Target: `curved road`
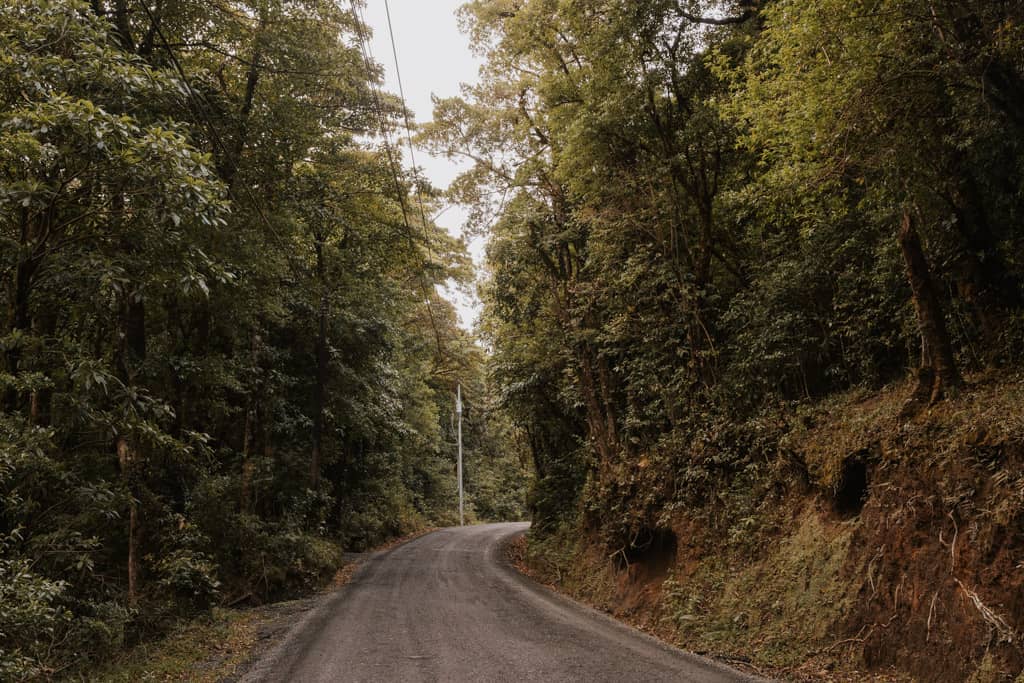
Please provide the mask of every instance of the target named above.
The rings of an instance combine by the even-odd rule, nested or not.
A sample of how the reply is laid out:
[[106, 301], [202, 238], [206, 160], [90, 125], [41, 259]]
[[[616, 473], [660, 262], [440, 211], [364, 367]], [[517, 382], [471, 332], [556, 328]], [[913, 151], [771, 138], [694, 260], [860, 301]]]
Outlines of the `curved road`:
[[500, 552], [504, 541], [527, 530], [528, 524], [496, 524], [444, 529], [416, 539], [387, 552], [371, 557], [344, 588], [333, 594], [295, 626], [278, 647], [266, 654], [243, 680], [303, 682], [510, 681], [521, 683], [536, 681], [684, 681], [694, 683], [730, 683], [756, 680], [700, 657], [667, 646], [604, 615], [562, 597], [524, 577], [506, 563]]

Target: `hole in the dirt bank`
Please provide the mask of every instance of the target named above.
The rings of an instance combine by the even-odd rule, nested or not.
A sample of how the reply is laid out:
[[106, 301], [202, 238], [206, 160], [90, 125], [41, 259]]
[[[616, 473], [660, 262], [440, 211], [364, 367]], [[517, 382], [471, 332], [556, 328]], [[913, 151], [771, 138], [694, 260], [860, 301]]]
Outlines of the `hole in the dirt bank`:
[[628, 545], [613, 556], [617, 570], [625, 570], [631, 565], [638, 563], [642, 564], [650, 570], [656, 572], [669, 569], [675, 560], [677, 549], [677, 539], [675, 533], [668, 529], [649, 528], [645, 527], [639, 531]]
[[863, 510], [868, 494], [869, 477], [868, 464], [862, 456], [858, 455], [846, 458], [843, 463], [843, 467], [835, 495], [834, 504], [836, 513], [843, 517], [848, 518], [856, 516]]

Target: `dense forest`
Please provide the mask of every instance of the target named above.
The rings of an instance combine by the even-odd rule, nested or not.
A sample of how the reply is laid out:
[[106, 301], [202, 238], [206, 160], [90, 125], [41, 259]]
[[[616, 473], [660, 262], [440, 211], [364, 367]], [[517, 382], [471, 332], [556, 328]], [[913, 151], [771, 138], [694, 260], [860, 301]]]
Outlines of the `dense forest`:
[[[1024, 344], [1024, 154], [1024, 3], [992, 0], [643, 0], [479, 0], [465, 4], [462, 18], [486, 64], [480, 84], [436, 103], [435, 120], [420, 136], [433, 150], [473, 161], [451, 192], [491, 234], [482, 331], [493, 352], [491, 371], [508, 415], [526, 436], [538, 480], [532, 494], [534, 563], [556, 584], [576, 572], [576, 592], [586, 596], [611, 557], [620, 574], [609, 582], [611, 610], [636, 600], [622, 588], [640, 573], [674, 568], [652, 610], [689, 647], [703, 646], [789, 665], [782, 652], [836, 604], [834, 617], [807, 649], [872, 666], [892, 665], [928, 680], [965, 680], [984, 656], [988, 669], [1018, 673], [1024, 662], [1012, 625], [1024, 622], [1021, 588], [1024, 506], [1019, 378]], [[786, 590], [761, 603], [771, 577], [791, 571], [810, 597], [790, 607]], [[838, 579], [836, 594], [814, 594], [825, 576]], [[950, 435], [956, 420], [976, 427], [975, 435]], [[735, 577], [754, 565], [762, 572], [740, 587]], [[813, 545], [834, 535], [842, 550]], [[882, 641], [917, 644], [911, 653]], [[885, 404], [868, 415], [869, 398]], [[592, 576], [579, 575], [593, 557]]]
[[[252, 605], [311, 590], [335, 574], [343, 551], [360, 550], [423, 527], [457, 523], [453, 396], [460, 383], [465, 397], [466, 488], [472, 520], [533, 517], [524, 563], [546, 581], [697, 650], [750, 662], [782, 677], [844, 666], [931, 681], [1019, 682], [1024, 656], [1024, 1], [1000, 0], [470, 0], [460, 16], [485, 67], [461, 97], [435, 100], [434, 120], [416, 133], [419, 146], [469, 163], [445, 195], [403, 163], [399, 145], [408, 114], [401, 99], [384, 91], [358, 0], [17, 0], [0, 3], [0, 298], [0, 680], [74, 676], [217, 605]], [[446, 201], [469, 207], [467, 234], [488, 237], [478, 338], [461, 328], [438, 287], [477, 280], [466, 246], [431, 220]]]
[[465, 245], [431, 222], [439, 198], [424, 180], [401, 165], [395, 132], [405, 113], [398, 98], [381, 91], [381, 69], [370, 57], [360, 6], [324, 0], [196, 1], [19, 0], [0, 4], [0, 279], [4, 326], [0, 338], [0, 680], [71, 675], [212, 605], [257, 603], [313, 587], [337, 570], [341, 550], [359, 550], [421, 527], [457, 523], [453, 405], [457, 382], [465, 398], [466, 487], [471, 518], [518, 518], [525, 484], [508, 424], [493, 408], [481, 347], [456, 324], [455, 312], [436, 287], [473, 277]]

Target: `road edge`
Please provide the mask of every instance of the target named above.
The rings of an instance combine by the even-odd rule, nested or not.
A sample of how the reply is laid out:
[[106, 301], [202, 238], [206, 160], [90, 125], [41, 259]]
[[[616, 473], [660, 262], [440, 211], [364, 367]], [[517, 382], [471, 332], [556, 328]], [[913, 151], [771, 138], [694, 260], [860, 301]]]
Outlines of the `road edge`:
[[762, 675], [738, 669], [727, 662], [719, 660], [687, 650], [667, 642], [591, 605], [577, 600], [551, 586], [542, 583], [522, 571], [509, 560], [506, 549], [512, 542], [530, 530], [526, 530], [512, 532], [501, 537], [489, 550], [489, 554], [496, 565], [500, 567], [506, 575], [531, 592], [549, 601], [571, 609], [575, 609], [622, 632], [641, 637], [666, 652], [683, 658], [693, 665], [703, 666], [726, 674], [738, 676], [740, 681], [748, 683], [773, 683], [773, 679], [766, 678]]
[[314, 598], [316, 603], [291, 625], [281, 637], [264, 653], [255, 657], [248, 664], [243, 672], [236, 672], [231, 680], [241, 683], [256, 683], [265, 680], [266, 675], [288, 659], [296, 659], [301, 653], [301, 648], [297, 649], [288, 647], [310, 628], [315, 628], [318, 623], [329, 620], [334, 606], [343, 601], [354, 580], [371, 566], [379, 562], [397, 550], [420, 540], [441, 530], [440, 528], [429, 528], [392, 541], [381, 548], [366, 553], [351, 563], [356, 567], [346, 578], [344, 582], [333, 586], [329, 590]]

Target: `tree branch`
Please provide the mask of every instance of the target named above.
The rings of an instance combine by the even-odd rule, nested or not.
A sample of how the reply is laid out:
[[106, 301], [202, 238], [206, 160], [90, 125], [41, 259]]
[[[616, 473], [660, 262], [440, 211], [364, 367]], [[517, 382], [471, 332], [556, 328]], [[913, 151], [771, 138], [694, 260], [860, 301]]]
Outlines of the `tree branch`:
[[754, 10], [748, 9], [738, 15], [719, 18], [695, 15], [680, 9], [679, 14], [690, 22], [717, 26], [741, 24], [745, 22], [753, 16]]

